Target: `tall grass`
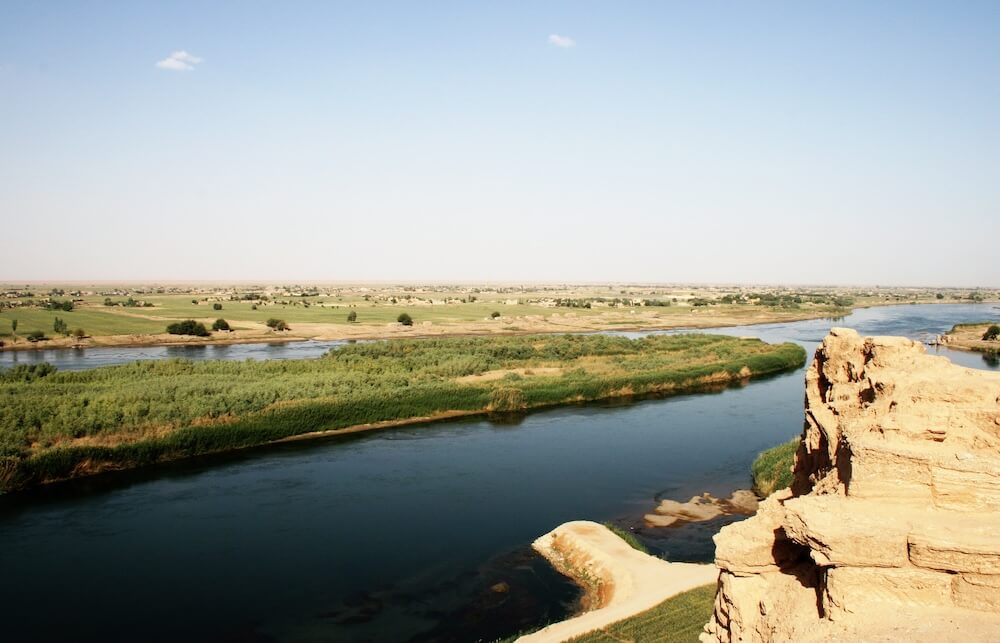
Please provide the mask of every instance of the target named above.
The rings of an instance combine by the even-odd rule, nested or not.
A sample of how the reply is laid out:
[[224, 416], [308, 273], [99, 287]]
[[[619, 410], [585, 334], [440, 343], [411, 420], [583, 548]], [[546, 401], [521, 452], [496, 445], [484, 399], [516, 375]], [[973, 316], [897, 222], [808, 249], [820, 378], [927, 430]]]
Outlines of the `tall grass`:
[[[431, 416], [448, 411], [480, 412], [509, 411], [622, 395], [687, 390], [709, 379], [736, 380], [748, 372], [766, 374], [803, 365], [805, 352], [795, 344], [769, 345], [759, 341], [707, 335], [653, 336], [635, 340], [597, 335], [568, 335], [397, 340], [343, 346], [320, 359], [257, 362], [164, 360], [141, 362], [77, 372], [13, 369], [0, 375], [0, 489], [11, 489], [111, 468], [127, 468], [201, 454], [257, 445], [305, 433], [371, 423]], [[468, 381], [459, 378], [498, 370], [559, 366], [561, 374]]]
[[766, 497], [775, 491], [791, 486], [793, 479], [792, 469], [794, 462], [794, 457], [800, 442], [800, 438], [794, 438], [788, 442], [777, 446], [760, 453], [751, 465], [754, 492], [761, 497]]

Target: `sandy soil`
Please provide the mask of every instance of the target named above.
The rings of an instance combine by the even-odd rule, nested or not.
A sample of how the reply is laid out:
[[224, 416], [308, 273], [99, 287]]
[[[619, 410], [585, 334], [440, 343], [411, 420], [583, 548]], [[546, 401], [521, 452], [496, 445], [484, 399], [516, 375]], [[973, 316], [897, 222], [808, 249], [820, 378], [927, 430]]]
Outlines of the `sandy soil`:
[[716, 498], [708, 493], [693, 497], [687, 502], [683, 503], [672, 500], [662, 500], [653, 512], [644, 516], [645, 525], [652, 527], [676, 527], [687, 523], [708, 521], [720, 516], [737, 514], [750, 516], [756, 512], [758, 503], [756, 496], [750, 490], [735, 490], [729, 499]]
[[498, 369], [474, 375], [470, 375], [456, 378], [456, 381], [464, 383], [476, 383], [494, 381], [501, 379], [508, 375], [514, 374], [523, 377], [561, 375], [565, 370], [561, 367], [535, 367], [531, 368]]
[[578, 582], [586, 592], [585, 602], [592, 610], [517, 639], [525, 643], [556, 643], [596, 630], [649, 609], [669, 598], [688, 590], [714, 582], [719, 574], [715, 565], [668, 562], [637, 551], [603, 525], [586, 521], [576, 521], [564, 524], [535, 541], [532, 546], [549, 560], [557, 570]]

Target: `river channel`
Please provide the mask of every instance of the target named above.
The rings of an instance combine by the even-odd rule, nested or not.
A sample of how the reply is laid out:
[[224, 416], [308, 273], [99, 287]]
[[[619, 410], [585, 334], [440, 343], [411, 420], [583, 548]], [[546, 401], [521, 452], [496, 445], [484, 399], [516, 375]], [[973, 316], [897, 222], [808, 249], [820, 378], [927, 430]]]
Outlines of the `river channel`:
[[[803, 373], [802, 369], [719, 391], [622, 403], [570, 406], [497, 421], [468, 419], [256, 449], [226, 456], [202, 458], [138, 472], [106, 475], [0, 497], [0, 602], [4, 615], [5, 641], [461, 641], [494, 640], [568, 615], [578, 591], [530, 551], [530, 541], [565, 521], [579, 519], [614, 522], [635, 532], [656, 553], [672, 560], [709, 561], [714, 555], [710, 536], [733, 517], [672, 529], [643, 528], [640, 517], [664, 498], [684, 500], [704, 491], [723, 496], [749, 485], [749, 464], [758, 452], [797, 435], [802, 425]], [[758, 336], [769, 342], [796, 341], [811, 354], [831, 325], [852, 327], [865, 334], [892, 334], [927, 340], [962, 321], [1000, 320], [1000, 312], [992, 304], [886, 306], [859, 310], [844, 318], [697, 331]], [[997, 369], [980, 355], [932, 347], [927, 350], [974, 368]], [[270, 347], [234, 344], [212, 358], [269, 358]], [[73, 357], [78, 368], [127, 360], [129, 349], [116, 349], [117, 357], [86, 351]], [[315, 342], [272, 348], [309, 356]]]

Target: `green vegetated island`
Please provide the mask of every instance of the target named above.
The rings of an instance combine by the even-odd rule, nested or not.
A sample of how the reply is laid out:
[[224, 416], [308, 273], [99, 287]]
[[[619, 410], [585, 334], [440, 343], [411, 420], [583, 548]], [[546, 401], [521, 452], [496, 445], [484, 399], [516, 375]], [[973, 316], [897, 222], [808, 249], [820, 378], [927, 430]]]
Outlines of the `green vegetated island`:
[[469, 414], [513, 412], [547, 406], [619, 397], [688, 391], [799, 367], [805, 363], [805, 350], [793, 343], [770, 345], [756, 339], [690, 334], [632, 339], [600, 335], [561, 335], [392, 340], [345, 345], [318, 359], [278, 361], [147, 361], [76, 372], [58, 372], [47, 364], [19, 366], [0, 373], [0, 490], [7, 491], [114, 469], [124, 469], [332, 431], [354, 431]]

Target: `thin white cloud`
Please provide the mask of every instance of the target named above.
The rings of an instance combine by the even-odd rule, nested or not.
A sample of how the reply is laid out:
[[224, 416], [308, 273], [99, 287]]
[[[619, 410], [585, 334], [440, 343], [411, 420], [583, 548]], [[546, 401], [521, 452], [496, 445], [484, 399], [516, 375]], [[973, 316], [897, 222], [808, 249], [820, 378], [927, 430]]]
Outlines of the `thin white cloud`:
[[548, 42], [553, 45], [562, 48], [571, 48], [576, 45], [575, 40], [570, 37], [556, 34], [550, 34], [548, 37]]
[[195, 66], [203, 62], [202, 58], [193, 55], [183, 50], [172, 52], [166, 59], [156, 62], [156, 67], [167, 70], [180, 71], [189, 71], [194, 70]]

